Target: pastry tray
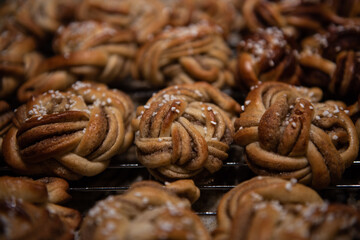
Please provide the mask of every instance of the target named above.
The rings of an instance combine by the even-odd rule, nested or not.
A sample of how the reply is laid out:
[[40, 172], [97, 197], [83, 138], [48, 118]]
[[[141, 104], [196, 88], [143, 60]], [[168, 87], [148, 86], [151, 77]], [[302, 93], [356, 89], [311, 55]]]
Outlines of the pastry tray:
[[[77, 181], [69, 181], [70, 188], [69, 192], [72, 197], [70, 201], [66, 203], [66, 206], [74, 208], [78, 210], [84, 215], [96, 202], [110, 195], [119, 194], [127, 190], [132, 183], [142, 180], [155, 180], [148, 172], [146, 168], [137, 162], [134, 145], [124, 154], [115, 156], [106, 170], [100, 174], [92, 177], [84, 177]], [[248, 167], [244, 159], [243, 148], [232, 144], [229, 151], [229, 157], [224, 163], [222, 168], [217, 172], [205, 183], [197, 183], [201, 193], [199, 200], [193, 204], [193, 209], [200, 217], [206, 226], [210, 231], [214, 229], [216, 225], [216, 211], [219, 200], [223, 195], [235, 186], [240, 183], [255, 176]], [[353, 205], [360, 209], [360, 158], [358, 158], [351, 167], [345, 170], [342, 180], [336, 185], [325, 188], [318, 192], [322, 197], [330, 202], [339, 202]], [[139, 85], [133, 88], [124, 90], [131, 96], [136, 105], [145, 104], [155, 91], [144, 88], [139, 92]], [[5, 175], [18, 176], [0, 160], [0, 176]], [[244, 101], [244, 94], [235, 93], [228, 89], [227, 93], [241, 103]]]

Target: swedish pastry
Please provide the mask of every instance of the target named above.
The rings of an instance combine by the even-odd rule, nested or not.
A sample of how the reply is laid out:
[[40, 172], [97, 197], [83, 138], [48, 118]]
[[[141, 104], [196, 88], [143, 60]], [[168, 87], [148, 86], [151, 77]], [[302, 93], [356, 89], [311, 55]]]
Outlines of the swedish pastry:
[[170, 28], [157, 35], [154, 39], [146, 43], [140, 48], [136, 58], [134, 73], [134, 78], [140, 80], [144, 80], [155, 86], [163, 86], [201, 81], [207, 82], [216, 87], [221, 88], [234, 85], [234, 76], [228, 68], [231, 52], [222, 37], [218, 27], [207, 23], [201, 23], [184, 27]]
[[33, 77], [29, 78], [18, 90], [18, 99], [23, 102], [29, 99], [31, 96], [45, 92], [49, 90], [64, 90], [71, 86], [76, 80], [91, 80], [109, 84], [118, 82], [129, 76], [132, 64], [136, 52], [135, 35], [129, 30], [120, 30], [113, 27], [106, 23], [101, 23], [93, 21], [86, 21], [82, 22], [74, 22], [65, 27], [61, 27], [57, 32], [57, 36], [54, 40], [53, 45], [56, 55], [42, 61], [36, 69]]
[[12, 119], [14, 115], [14, 113], [10, 107], [10, 106], [6, 101], [0, 100], [0, 154], [2, 151], [2, 145], [3, 139], [5, 135], [12, 125]]
[[349, 115], [353, 120], [355, 124], [355, 126], [360, 140], [360, 95], [359, 93], [358, 99], [354, 104], [350, 105], [347, 109]]
[[333, 239], [357, 239], [360, 235], [360, 211], [347, 205], [325, 203], [315, 191], [301, 184], [296, 183], [293, 179], [289, 181], [271, 177], [256, 177], [240, 184], [236, 187], [224, 195], [219, 204], [217, 213], [218, 227], [213, 233], [215, 240], [224, 240], [231, 239], [246, 240], [255, 239], [259, 240], [266, 239], [318, 239], [322, 240]]
[[241, 8], [246, 27], [250, 31], [255, 32], [260, 28], [264, 28], [274, 26], [281, 28], [289, 36], [296, 38], [300, 38], [309, 33], [324, 32], [327, 26], [331, 24], [344, 25], [355, 25], [359, 24], [359, 18], [345, 17], [339, 16], [331, 4], [332, 1], [282, 1], [274, 2], [267, 0], [244, 0]]
[[56, 204], [69, 199], [70, 195], [66, 192], [68, 188], [68, 184], [65, 180], [58, 178], [46, 178], [35, 180], [22, 177], [16, 177], [2, 176], [0, 179], [0, 216], [2, 220], [0, 238], [5, 239], [44, 239], [69, 240], [74, 238], [74, 231], [79, 227], [81, 219], [80, 213], [76, 210], [61, 206]]
[[8, 98], [14, 93], [15, 93], [20, 84], [24, 82], [26, 78], [31, 77], [35, 69], [41, 60], [41, 56], [37, 53], [36, 46], [37, 48], [36, 40], [32, 37], [21, 32], [14, 22], [9, 19], [5, 18], [0, 26], [0, 97], [2, 99]]
[[124, 194], [109, 197], [96, 203], [94, 207], [90, 209], [85, 217], [80, 229], [80, 240], [133, 239], [185, 239], [195, 239], [204, 240], [210, 239], [209, 234], [203, 225], [200, 219], [191, 209], [191, 203], [197, 200], [199, 196], [199, 189], [195, 186], [191, 180], [181, 180], [163, 185], [153, 181], [146, 181], [134, 183]]
[[232, 140], [232, 136], [234, 132], [233, 124], [233, 120], [236, 114], [240, 112], [240, 105], [230, 97], [214, 87], [207, 83], [201, 82], [191, 84], [175, 85], [162, 90], [149, 99], [146, 105], [138, 107], [137, 112], [137, 117], [133, 122], [135, 133], [135, 144], [137, 148], [137, 155], [138, 159], [153, 175], [162, 180], [175, 179], [194, 178], [218, 171], [222, 166], [223, 162], [228, 156], [227, 151]]
[[167, 9], [161, 0], [124, 0], [126, 1], [110, 0], [105, 1], [97, 0], [83, 0], [76, 14], [78, 19], [82, 21], [87, 20], [94, 20], [102, 22], [105, 22], [118, 27], [134, 31], [136, 36], [136, 41], [142, 43], [152, 38], [155, 34], [159, 32], [169, 23], [170, 17], [170, 9]]
[[67, 92], [60, 92], [51, 90], [34, 98], [18, 108], [13, 121], [14, 125], [8, 132], [4, 139], [3, 150], [5, 160], [14, 170], [26, 175], [38, 174], [55, 175], [68, 179], [77, 179], [83, 176], [93, 176], [103, 171], [109, 164], [111, 157], [126, 150], [132, 142], [133, 134], [130, 123], [133, 116], [133, 104], [130, 98], [124, 93], [118, 90], [113, 90], [100, 83], [84, 82], [76, 82]]
[[359, 42], [360, 38], [360, 28], [357, 26], [331, 26], [325, 34], [317, 34], [303, 40], [302, 45], [303, 49], [300, 54], [299, 59], [304, 75], [301, 83], [311, 86], [317, 86], [330, 91], [336, 98], [351, 98], [351, 96], [356, 97], [360, 90], [360, 78], [357, 73], [360, 68], [360, 46]]
[[296, 52], [290, 45], [287, 40], [287, 38], [279, 28], [274, 27], [270, 27], [265, 29], [259, 29], [243, 40], [239, 42], [237, 52], [238, 53], [237, 60], [237, 72], [240, 84], [249, 89], [250, 88], [262, 82], [269, 81], [280, 81], [298, 85], [301, 71], [297, 61]]
[[235, 122], [236, 132], [234, 136], [235, 142], [245, 148], [246, 157], [248, 165], [256, 174], [276, 176], [288, 179], [293, 178], [317, 188], [322, 188], [339, 181], [345, 168], [349, 167], [356, 158], [359, 150], [359, 141], [354, 124], [344, 110], [345, 105], [340, 102], [331, 102], [319, 103], [322, 93], [320, 89], [316, 88], [295, 87], [284, 83], [276, 82], [266, 82], [255, 87], [248, 95], [245, 102], [244, 111]]
[[16, 2], [21, 2], [16, 10], [15, 15], [16, 22], [39, 39], [44, 39], [55, 32], [61, 25], [66, 24], [74, 19], [75, 10], [77, 9], [81, 0], [25, 0]]

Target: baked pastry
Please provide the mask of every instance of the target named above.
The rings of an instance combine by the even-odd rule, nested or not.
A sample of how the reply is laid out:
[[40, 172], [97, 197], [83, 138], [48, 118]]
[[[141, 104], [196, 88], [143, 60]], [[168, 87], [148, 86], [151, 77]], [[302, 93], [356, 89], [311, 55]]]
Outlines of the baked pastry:
[[357, 239], [360, 235], [360, 211], [347, 205], [335, 204], [329, 204], [323, 201], [319, 195], [313, 190], [294, 181], [286, 181], [278, 178], [266, 177], [256, 177], [240, 184], [236, 187], [224, 195], [219, 204], [217, 214], [218, 226], [213, 234], [215, 240], [239, 239], [237, 240], [254, 239], [319, 239], [323, 240], [332, 239]]
[[[121, 239], [191, 239], [210, 239], [209, 233], [207, 232], [200, 219], [195, 213], [191, 211], [191, 202], [195, 201], [199, 196], [199, 189], [195, 186], [191, 180], [182, 180], [168, 184], [164, 186], [156, 182], [150, 181], [139, 182], [132, 185], [128, 191], [121, 195], [110, 196], [104, 200], [98, 202], [87, 214], [80, 229], [80, 239], [92, 240]], [[189, 198], [187, 200], [184, 195]]]
[[298, 38], [309, 33], [324, 32], [327, 26], [331, 24], [348, 25], [354, 24], [353, 25], [359, 24], [359, 19], [353, 18], [342, 17], [338, 15], [331, 5], [322, 1], [294, 1], [290, 0], [286, 1], [279, 1], [275, 2], [268, 0], [244, 0], [242, 6], [242, 12], [245, 23], [247, 29], [253, 32], [257, 31], [258, 28], [265, 28], [271, 26], [275, 26], [280, 28], [289, 36]]
[[77, 12], [77, 18], [80, 20], [95, 20], [108, 23], [126, 29], [130, 29], [134, 31], [136, 35], [136, 40], [141, 43], [145, 42], [159, 32], [168, 24], [170, 16], [170, 12], [160, 0], [123, 0], [125, 1], [111, 0], [104, 1], [98, 0], [83, 0]]
[[20, 88], [18, 92], [18, 98], [21, 102], [25, 102], [32, 96], [51, 90], [64, 90], [71, 86], [76, 80], [91, 80], [110, 84], [123, 79], [129, 76], [133, 60], [135, 57], [136, 50], [135, 35], [130, 31], [117, 29], [106, 23], [102, 23], [91, 21], [74, 22], [66, 27], [59, 28], [58, 34], [53, 43], [54, 49], [58, 54], [43, 61], [36, 70], [34, 76], [26, 81]]
[[74, 14], [81, 0], [24, 0], [16, 11], [15, 17], [17, 22], [23, 27], [40, 39], [44, 39], [47, 35], [55, 33], [58, 27], [71, 21], [74, 19]]
[[0, 73], [0, 98], [4, 99], [12, 95], [23, 81], [28, 77], [32, 76], [35, 69], [41, 60], [41, 56], [36, 51], [36, 42], [34, 38], [23, 33], [18, 29], [10, 19], [2, 19], [3, 25], [0, 24]]
[[137, 118], [133, 120], [133, 125], [136, 132], [135, 137], [135, 144], [137, 148], [137, 156], [139, 161], [157, 178], [162, 180], [175, 179], [194, 178], [218, 171], [222, 166], [223, 162], [228, 156], [227, 151], [232, 141], [232, 136], [234, 132], [232, 119], [240, 112], [240, 105], [230, 97], [214, 87], [204, 82], [199, 82], [192, 84], [187, 84], [172, 86], [162, 90], [149, 99], [146, 105], [138, 107], [137, 112]]
[[228, 63], [230, 59], [231, 51], [222, 38], [221, 33], [216, 26], [204, 23], [183, 27], [172, 28], [164, 31], [158, 35], [152, 40], [143, 45], [139, 50], [136, 59], [134, 75], [134, 79], [144, 80], [155, 86], [162, 86], [186, 83], [193, 83], [197, 81], [202, 81], [210, 83], [214, 86], [220, 88], [234, 85], [234, 79], [233, 75], [228, 69]]
[[300, 68], [299, 68], [295, 50], [289, 44], [286, 37], [280, 29], [272, 26], [271, 28], [259, 29], [244, 40], [240, 41], [237, 51], [238, 52], [237, 63], [237, 72], [240, 83], [249, 89], [261, 82], [270, 81], [280, 81], [299, 85]]
[[2, 145], [3, 139], [5, 135], [12, 125], [12, 119], [14, 114], [8, 103], [4, 101], [0, 100], [0, 153], [2, 153]]
[[65, 180], [58, 178], [45, 178], [34, 181], [34, 180], [26, 178], [2, 176], [0, 179], [0, 216], [2, 220], [0, 238], [5, 239], [62, 239], [74, 239], [74, 231], [80, 225], [81, 217], [80, 213], [76, 210], [60, 206], [54, 203], [62, 202], [70, 198], [67, 192], [68, 185]]
[[267, 82], [259, 85], [249, 92], [245, 102], [244, 111], [235, 122], [235, 127], [237, 131], [234, 136], [235, 142], [241, 146], [245, 147], [246, 159], [249, 167], [258, 175], [265, 175], [276, 176], [287, 179], [294, 178], [305, 184], [308, 184], [316, 188], [322, 188], [339, 181], [345, 168], [349, 167], [356, 158], [359, 150], [359, 142], [354, 124], [344, 111], [340, 102], [331, 102], [319, 103], [322, 93], [320, 89], [316, 88], [295, 87], [284, 83], [276, 82]]
[[347, 108], [347, 110], [349, 114], [353, 120], [355, 124], [356, 129], [360, 140], [360, 95], [359, 93], [358, 99], [359, 100]]
[[217, 25], [222, 29], [224, 37], [227, 37], [231, 31], [238, 31], [240, 26], [241, 26], [239, 14], [236, 10], [234, 5], [231, 0], [206, 0], [208, 1], [200, 0], [194, 0], [194, 5], [195, 5], [191, 20], [192, 23], [198, 23], [204, 21]]
[[360, 69], [360, 44], [357, 43], [360, 41], [360, 27], [356, 26], [334, 26], [329, 28], [328, 32], [322, 35], [317, 34], [302, 41], [303, 49], [299, 57], [299, 60], [305, 76], [301, 79], [303, 84], [310, 86], [318, 86], [329, 90], [336, 97], [346, 98], [356, 97], [360, 90], [360, 78], [357, 73]]
[[130, 98], [123, 92], [109, 89], [103, 84], [88, 82], [76, 82], [67, 92], [60, 92], [51, 90], [34, 98], [18, 108], [14, 118], [14, 125], [9, 131], [4, 139], [3, 150], [5, 160], [13, 169], [26, 175], [38, 174], [55, 175], [71, 180], [80, 178], [82, 176], [93, 176], [103, 171], [109, 164], [111, 157], [126, 150], [132, 142], [133, 136], [130, 122], [133, 116], [133, 104]]

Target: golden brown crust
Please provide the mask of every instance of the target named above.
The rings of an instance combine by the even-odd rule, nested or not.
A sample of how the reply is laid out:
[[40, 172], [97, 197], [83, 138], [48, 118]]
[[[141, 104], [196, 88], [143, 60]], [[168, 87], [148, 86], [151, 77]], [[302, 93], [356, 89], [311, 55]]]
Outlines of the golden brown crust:
[[357, 43], [360, 41], [360, 28], [357, 26], [353, 26], [332, 26], [325, 34], [316, 34], [303, 40], [303, 49], [299, 56], [299, 62], [303, 70], [304, 74], [301, 80], [303, 84], [310, 86], [317, 86], [330, 91], [336, 98], [346, 98], [354, 100], [350, 98], [356, 97], [360, 89], [360, 77], [356, 74], [360, 69], [360, 49]]
[[25, 0], [21, 5], [16, 12], [16, 21], [29, 31], [35, 35], [39, 38], [44, 38], [50, 33], [54, 33], [58, 27], [73, 19], [74, 13], [79, 4], [80, 0], [50, 0], [46, 1], [40, 0]]
[[[90, 210], [84, 220], [80, 230], [80, 239], [136, 239], [200, 239], [210, 239], [209, 233], [207, 232], [200, 219], [190, 208], [191, 204], [187, 199], [178, 197], [174, 192], [172, 187], [164, 186], [156, 182], [150, 181], [144, 181], [132, 185], [128, 191], [121, 195], [111, 196], [106, 199], [99, 202]], [[175, 184], [177, 188], [194, 189], [198, 190], [192, 181], [186, 180], [181, 180], [170, 184]]]
[[244, 0], [242, 6], [242, 12], [247, 30], [254, 32], [261, 28], [265, 28], [271, 26], [275, 26], [280, 28], [287, 33], [287, 34], [297, 38], [304, 32], [324, 32], [326, 27], [330, 24], [353, 25], [359, 24], [359, 18], [345, 18], [338, 15], [328, 4], [321, 1], [317, 2], [299, 1], [286, 1], [274, 2], [266, 0]]
[[298, 184], [294, 180], [288, 181], [277, 178], [267, 177], [257, 177], [242, 183], [224, 195], [219, 204], [217, 217], [218, 223], [218, 227], [213, 233], [214, 239], [218, 240], [235, 239], [275, 239], [335, 239], [342, 236], [346, 239], [353, 239], [359, 236], [360, 216], [360, 212], [349, 206], [337, 204], [329, 205], [323, 202], [320, 196], [313, 190], [305, 186]]
[[115, 83], [129, 76], [133, 60], [137, 49], [133, 32], [129, 30], [120, 30], [113, 27], [106, 23], [101, 23], [93, 21], [86, 21], [82, 22], [74, 22], [65, 27], [59, 27], [58, 34], [54, 41], [53, 48], [58, 54], [41, 62], [35, 72], [33, 77], [29, 78], [20, 88], [18, 92], [18, 98], [22, 103], [34, 96], [50, 90], [64, 90], [71, 86], [76, 80], [92, 80], [104, 83]]
[[2, 176], [0, 179], [0, 214], [2, 221], [2, 227], [3, 231], [0, 233], [0, 237], [5, 237], [5, 239], [73, 239], [73, 231], [79, 227], [81, 219], [80, 213], [76, 210], [64, 207], [54, 204], [55, 203], [69, 199], [70, 195], [67, 193], [68, 185], [65, 180], [58, 178], [46, 178], [35, 180], [23, 177], [16, 177]]
[[193, 83], [199, 81], [204, 81], [210, 83], [214, 86], [220, 88], [234, 85], [234, 78], [232, 73], [228, 69], [228, 63], [230, 58], [231, 52], [222, 38], [216, 26], [205, 23], [193, 25], [186, 27], [179, 27], [166, 30], [157, 35], [155, 39], [148, 42], [141, 47], [137, 55], [134, 70], [134, 79], [144, 80], [155, 86], [162, 86], [187, 83]]
[[345, 168], [349, 167], [356, 158], [359, 150], [359, 142], [354, 125], [350, 119], [338, 104], [329, 102], [325, 103], [318, 103], [321, 97], [320, 89], [310, 89], [302, 87], [297, 87], [277, 82], [267, 82], [258, 86], [248, 94], [245, 103], [245, 110], [235, 122], [235, 128], [238, 129], [234, 137], [236, 143], [246, 148], [246, 155], [249, 166], [254, 172], [260, 175], [268, 175], [281, 177], [286, 179], [295, 178], [301, 182], [317, 188], [324, 187], [339, 180]]
[[14, 169], [27, 175], [38, 174], [56, 175], [69, 179], [77, 179], [82, 176], [93, 176], [103, 171], [109, 164], [111, 157], [126, 150], [132, 142], [133, 136], [130, 122], [133, 114], [133, 104], [130, 98], [122, 92], [108, 89], [105, 85], [88, 82], [77, 82], [66, 92], [50, 91], [33, 99], [26, 104], [18, 108], [14, 120], [14, 126], [9, 131], [4, 140], [4, 154], [6, 162]]
[[137, 147], [137, 156], [140, 162], [149, 169], [152, 174], [161, 180], [191, 178], [200, 174], [213, 173], [220, 169], [222, 165], [222, 161], [227, 158], [227, 151], [232, 140], [233, 130], [232, 118], [240, 111], [240, 106], [231, 98], [217, 89], [206, 83], [200, 82], [201, 83], [178, 85], [166, 88], [155, 95], [149, 100], [145, 106], [142, 106], [137, 109], [137, 118], [133, 120], [133, 125], [136, 132], [135, 143]]
[[0, 100], [0, 153], [2, 153], [2, 147], [3, 139], [5, 135], [12, 125], [12, 119], [14, 115], [14, 114], [8, 103], [4, 101]]
[[238, 52], [237, 63], [237, 71], [240, 82], [243, 85], [248, 89], [262, 82], [271, 81], [280, 81], [298, 85], [299, 81], [300, 69], [297, 63], [295, 52], [288, 43], [286, 37], [281, 30], [273, 26], [272, 28], [260, 29], [244, 40], [240, 41], [237, 51]]
[[137, 41], [142, 43], [153, 37], [158, 32], [160, 32], [163, 27], [168, 24], [170, 16], [170, 12], [160, 0], [127, 0], [123, 1], [111, 0], [106, 1], [96, 0], [83, 0], [77, 12], [78, 19], [83, 20], [95, 20], [108, 23], [126, 29], [130, 29], [135, 32]]
[[32, 76], [37, 66], [41, 60], [41, 56], [36, 51], [36, 42], [34, 38], [21, 32], [11, 19], [4, 18], [4, 24], [0, 24], [0, 68], [0, 98], [4, 99], [10, 97], [17, 89], [20, 84], [28, 77]]

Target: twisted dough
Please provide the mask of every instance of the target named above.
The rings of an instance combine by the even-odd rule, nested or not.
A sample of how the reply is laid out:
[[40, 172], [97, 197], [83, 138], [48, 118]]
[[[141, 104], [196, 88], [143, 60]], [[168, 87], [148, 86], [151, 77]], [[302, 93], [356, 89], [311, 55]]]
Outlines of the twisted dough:
[[12, 125], [12, 119], [14, 115], [14, 114], [9, 105], [7, 102], [0, 100], [0, 153], [2, 153], [2, 147], [3, 139], [5, 135]]
[[185, 27], [179, 27], [166, 30], [156, 36], [154, 40], [148, 42], [141, 47], [137, 55], [134, 71], [134, 78], [148, 81], [151, 85], [160, 86], [187, 83], [192, 83], [198, 81], [204, 81], [210, 83], [214, 86], [220, 88], [234, 85], [234, 79], [233, 75], [228, 69], [228, 63], [230, 58], [231, 52], [222, 38], [217, 27], [206, 23], [202, 23]]
[[360, 89], [360, 76], [357, 74], [360, 70], [360, 47], [358, 43], [360, 40], [360, 26], [340, 26], [336, 27], [332, 26], [326, 33], [321, 35], [317, 34], [302, 41], [303, 49], [299, 57], [299, 61], [304, 72], [303, 83], [310, 86], [318, 86], [327, 89], [337, 97], [347, 98], [356, 97]]
[[54, 204], [55, 203], [62, 202], [70, 198], [67, 192], [68, 185], [65, 180], [58, 178], [45, 178], [34, 181], [34, 180], [26, 178], [2, 176], [0, 179], [0, 216], [2, 220], [2, 230], [0, 237], [8, 239], [73, 239], [73, 232], [80, 224], [81, 216], [79, 212], [75, 210]]
[[137, 118], [133, 122], [134, 129], [138, 130], [135, 137], [135, 143], [137, 147], [137, 155], [140, 162], [147, 167], [152, 174], [160, 179], [172, 179], [191, 178], [197, 175], [207, 173], [214, 173], [220, 169], [223, 161], [227, 158], [227, 151], [232, 140], [232, 136], [234, 132], [233, 127], [232, 119], [240, 110], [240, 106], [231, 98], [217, 89], [206, 83], [201, 82], [199, 83], [179, 85], [166, 88], [155, 95], [149, 100], [145, 106], [142, 106], [137, 109]]
[[146, 240], [155, 239], [210, 239], [209, 233], [207, 232], [200, 219], [195, 213], [191, 211], [191, 205], [188, 199], [182, 198], [176, 195], [185, 195], [190, 196], [192, 202], [196, 200], [199, 196], [199, 189], [195, 186], [191, 180], [181, 180], [164, 186], [154, 181], [144, 181], [133, 184], [129, 190], [121, 195], [111, 196], [106, 199], [99, 202], [90, 210], [84, 220], [80, 230], [80, 239], [92, 240], [101, 239], [148, 239]]
[[244, 0], [242, 6], [242, 12], [245, 22], [246, 28], [255, 33], [260, 28], [265, 28], [271, 26], [275, 26], [280, 28], [290, 36], [297, 38], [301, 36], [303, 33], [312, 32], [325, 32], [324, 27], [330, 24], [353, 25], [359, 24], [359, 18], [347, 18], [337, 15], [336, 13], [328, 3], [319, 2], [297, 1], [283, 1], [275, 2], [267, 0]]
[[348, 112], [349, 110], [349, 115], [353, 120], [355, 124], [356, 129], [360, 140], [360, 95], [359, 93], [358, 99], [359, 100], [352, 105], [347, 108]]
[[106, 23], [100, 23], [92, 21], [87, 21], [83, 22], [74, 22], [66, 27], [59, 28], [58, 35], [54, 41], [54, 50], [60, 54], [42, 61], [36, 70], [33, 77], [27, 80], [20, 88], [18, 92], [18, 98], [21, 102], [25, 102], [32, 96], [51, 90], [64, 90], [79, 79], [93, 80], [105, 83], [114, 83], [129, 76], [133, 60], [137, 48], [134, 42], [135, 35], [130, 30], [119, 30]]
[[21, 32], [11, 19], [7, 18], [2, 19], [4, 25], [0, 25], [0, 76], [0, 98], [3, 99], [11, 96], [22, 82], [28, 77], [32, 76], [36, 67], [37, 67], [41, 60], [40, 55], [36, 51], [36, 43], [34, 38]]
[[297, 87], [277, 82], [267, 82], [258, 86], [248, 94], [245, 103], [245, 110], [235, 122], [236, 133], [234, 139], [238, 145], [244, 146], [249, 167], [257, 174], [277, 176], [288, 179], [297, 178], [301, 183], [310, 184], [314, 187], [321, 188], [339, 180], [345, 168], [349, 167], [356, 158], [359, 150], [359, 142], [354, 125], [351, 120], [336, 103], [317, 103], [321, 97], [322, 91], [316, 88], [310, 89], [302, 87]]
[[258, 84], [262, 81], [281, 81], [293, 84], [299, 84], [298, 78], [300, 74], [300, 69], [296, 60], [295, 52], [288, 43], [286, 38], [282, 31], [275, 27], [272, 28], [260, 29], [244, 40], [240, 41], [238, 48], [237, 69], [240, 82], [248, 88], [250, 88]]
[[108, 165], [112, 156], [126, 150], [132, 141], [133, 137], [130, 121], [133, 114], [133, 105], [131, 99], [125, 94], [117, 90], [110, 90], [105, 85], [88, 82], [76, 82], [67, 92], [49, 91], [35, 98], [18, 108], [14, 120], [14, 125], [9, 131], [4, 140], [3, 149], [5, 160], [12, 168], [27, 175], [36, 174], [58, 175], [67, 179], [77, 179], [82, 176], [93, 176], [103, 171]]
[[142, 44], [151, 38], [169, 23], [170, 14], [170, 10], [165, 8], [165, 5], [159, 0], [126, 0], [122, 1], [114, 0], [109, 0], [105, 1], [99, 0], [83, 0], [77, 12], [77, 16], [79, 20], [95, 20], [108, 23], [126, 29], [130, 29], [134, 31], [136, 35], [136, 40]]
[[290, 239], [354, 239], [359, 236], [360, 218], [360, 212], [349, 206], [337, 204], [329, 205], [323, 202], [320, 196], [313, 190], [300, 184], [296, 184], [295, 181], [286, 181], [278, 178], [266, 177], [257, 177], [242, 183], [224, 195], [219, 204], [217, 214], [218, 226], [213, 234], [215, 240], [239, 239], [237, 240]]
[[59, 26], [63, 25], [72, 20], [76, 10], [78, 7], [81, 0], [49, 0], [45, 1], [41, 0], [24, 0], [16, 10], [16, 20], [21, 26], [25, 28], [39, 38], [44, 38], [50, 33], [55, 33]]

